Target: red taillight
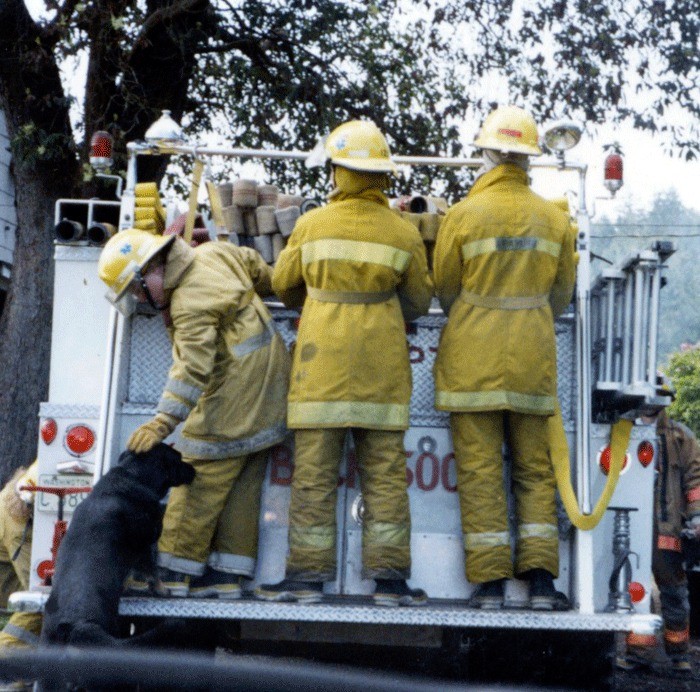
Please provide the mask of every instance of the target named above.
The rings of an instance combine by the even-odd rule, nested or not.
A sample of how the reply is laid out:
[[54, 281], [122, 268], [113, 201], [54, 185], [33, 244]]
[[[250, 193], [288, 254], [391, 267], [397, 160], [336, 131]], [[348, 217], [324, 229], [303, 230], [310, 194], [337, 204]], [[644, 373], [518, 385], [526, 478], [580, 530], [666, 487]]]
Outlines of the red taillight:
[[65, 446], [70, 453], [75, 456], [80, 456], [91, 450], [95, 440], [94, 432], [88, 427], [84, 425], [74, 425], [69, 428], [65, 437]]
[[633, 603], [638, 603], [643, 600], [646, 594], [645, 588], [641, 583], [632, 581], [629, 585], [628, 590], [631, 599]]
[[51, 418], [47, 418], [42, 424], [40, 428], [40, 434], [43, 441], [46, 445], [50, 445], [56, 437], [57, 433], [57, 424], [55, 420]]
[[616, 152], [612, 152], [606, 158], [604, 164], [604, 185], [613, 194], [621, 188], [623, 181], [623, 160], [621, 155]]
[[98, 169], [109, 168], [112, 164], [112, 150], [113, 138], [107, 131], [98, 131], [93, 134], [91, 141], [90, 156], [90, 163], [94, 168]]
[[637, 451], [638, 459], [644, 468], [648, 467], [654, 459], [654, 447], [652, 443], [647, 440], [643, 440], [639, 445]]
[[[606, 448], [602, 450], [599, 454], [598, 462], [601, 468], [602, 472], [607, 476], [610, 470], [611, 460], [611, 449], [608, 445]], [[621, 472], [627, 468], [629, 461], [629, 455], [625, 454], [621, 470]]]

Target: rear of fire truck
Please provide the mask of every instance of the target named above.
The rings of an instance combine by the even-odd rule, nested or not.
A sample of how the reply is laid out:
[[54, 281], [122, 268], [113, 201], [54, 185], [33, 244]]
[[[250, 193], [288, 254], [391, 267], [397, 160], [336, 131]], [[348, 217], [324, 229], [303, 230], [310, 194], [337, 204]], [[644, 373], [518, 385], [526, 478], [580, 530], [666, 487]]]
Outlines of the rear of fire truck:
[[[337, 517], [338, 573], [335, 581], [326, 585], [327, 602], [312, 605], [258, 602], [249, 597], [238, 601], [141, 597], [122, 598], [120, 612], [127, 620], [171, 616], [235, 623], [236, 638], [240, 645], [283, 641], [401, 647], [439, 652], [464, 666], [479, 660], [510, 667], [513, 658], [549, 657], [553, 666], [566, 654], [569, 677], [604, 676], [611, 668], [615, 632], [655, 633], [661, 620], [650, 613], [654, 459], [657, 452], [654, 428], [635, 424], [628, 439], [622, 469], [609, 505], [594, 529], [576, 530], [563, 506], [559, 506], [560, 572], [556, 585], [573, 603], [570, 612], [527, 611], [527, 589], [518, 579], [507, 583], [505, 609], [497, 611], [469, 610], [464, 603], [474, 587], [464, 579], [464, 554], [454, 461], [447, 416], [434, 408], [432, 368], [445, 317], [438, 307], [406, 327], [413, 375], [410, 428], [406, 433], [407, 477], [412, 519], [412, 583], [425, 589], [431, 600], [424, 608], [382, 608], [370, 604], [374, 584], [361, 578], [361, 537], [363, 505], [353, 447], [348, 444], [339, 479]], [[139, 312], [127, 319], [110, 308], [95, 270], [101, 245], [114, 230], [133, 226], [136, 216], [137, 157], [175, 153], [202, 161], [217, 157], [299, 160], [309, 156], [305, 152], [211, 148], [186, 144], [167, 115], [149, 131], [148, 141], [130, 144], [126, 188], [117, 183], [119, 201], [60, 200], [56, 207], [55, 286], [49, 399], [40, 408], [39, 485], [46, 487], [70, 486], [75, 491], [63, 498], [40, 492], [36, 506], [32, 560], [32, 592], [16, 594], [11, 601], [18, 610], [42, 607], [53, 567], [54, 534], [59, 511], [67, 521], [91, 484], [113, 465], [132, 431], [154, 414], [170, 365], [170, 345], [160, 320]], [[563, 142], [571, 142], [571, 125], [566, 123], [548, 132], [551, 158], [534, 163], [533, 176], [541, 169], [572, 176], [578, 188], [572, 223], [577, 229], [578, 272], [576, 293], [569, 310], [556, 322], [559, 400], [569, 451], [565, 474], [575, 493], [573, 514], [590, 515], [611, 476], [611, 429], [619, 418], [635, 419], [637, 409], [670, 403], [656, 392], [656, 367], [659, 300], [664, 262], [674, 248], [660, 242], [592, 278], [584, 165], [565, 161]], [[258, 569], [251, 586], [278, 581], [284, 576], [293, 456], [292, 438], [272, 450], [263, 491]], [[295, 340], [298, 314], [271, 302], [276, 327], [290, 347]], [[396, 156], [398, 164], [478, 167], [476, 160]], [[92, 155], [99, 169], [109, 159], [99, 139]], [[611, 188], [621, 181], [621, 169], [616, 161], [609, 162]], [[192, 229], [194, 207], [192, 203], [185, 232]], [[515, 510], [509, 490], [511, 520], [515, 523]], [[193, 166], [197, 177], [202, 174], [202, 164]]]

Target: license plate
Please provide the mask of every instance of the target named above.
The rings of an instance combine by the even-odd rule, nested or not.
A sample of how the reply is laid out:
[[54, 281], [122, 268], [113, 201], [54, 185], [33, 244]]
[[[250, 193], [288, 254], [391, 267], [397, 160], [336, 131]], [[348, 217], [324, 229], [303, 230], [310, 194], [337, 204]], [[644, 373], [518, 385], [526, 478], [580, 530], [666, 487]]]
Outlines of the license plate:
[[[64, 513], [72, 513], [79, 504], [88, 496], [92, 481], [92, 476], [75, 476], [67, 477], [54, 474], [39, 475], [38, 485], [42, 486], [57, 487], [85, 487], [88, 492], [65, 495], [63, 502], [63, 509]], [[58, 496], [48, 493], [38, 492], [37, 507], [39, 511], [57, 514], [58, 510]]]

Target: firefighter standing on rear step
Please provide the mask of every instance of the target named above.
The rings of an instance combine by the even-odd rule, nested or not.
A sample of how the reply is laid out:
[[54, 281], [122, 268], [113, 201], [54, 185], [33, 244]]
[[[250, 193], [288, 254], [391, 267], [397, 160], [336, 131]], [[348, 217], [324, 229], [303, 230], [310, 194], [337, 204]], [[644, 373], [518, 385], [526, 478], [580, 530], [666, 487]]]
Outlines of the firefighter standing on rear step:
[[281, 583], [261, 585], [254, 593], [262, 600], [316, 602], [322, 599], [323, 583], [336, 580], [336, 506], [338, 470], [349, 431], [352, 435], [358, 462], [365, 509], [362, 527], [363, 577], [376, 580], [375, 603], [381, 605], [422, 605], [427, 599], [424, 590], [410, 588], [405, 581], [410, 577], [410, 515], [406, 481], [404, 435], [408, 427], [411, 374], [404, 323], [427, 313], [433, 293], [424, 246], [417, 230], [390, 209], [384, 191], [390, 184], [389, 174], [396, 172], [385, 137], [372, 122], [350, 121], [331, 132], [325, 147], [331, 163], [333, 189], [327, 206], [308, 212], [298, 221], [287, 246], [277, 261], [272, 287], [288, 307], [303, 307], [293, 359], [287, 423], [295, 432], [295, 468], [292, 481], [286, 578]]
[[[21, 589], [27, 590], [29, 586], [32, 539], [32, 520], [35, 494], [27, 490], [19, 490], [24, 486], [37, 486], [37, 462], [33, 461], [29, 468], [19, 468], [0, 492], [0, 596], [2, 607], [6, 607], [10, 594]], [[14, 612], [0, 634], [0, 650], [31, 647], [35, 648], [38, 644], [42, 623], [42, 613]]]
[[[257, 552], [259, 508], [268, 450], [284, 438], [289, 365], [289, 355], [260, 296], [270, 294], [271, 270], [256, 251], [226, 243], [207, 242], [193, 249], [176, 236], [161, 236], [130, 228], [115, 235], [105, 246], [98, 264], [99, 276], [110, 287], [109, 299], [127, 314], [135, 302], [146, 304], [162, 315], [173, 345], [173, 363], [154, 418], [136, 429], [128, 441], [129, 450], [144, 453], [166, 438], [184, 421], [176, 447], [197, 472], [193, 484], [173, 489], [166, 506], [163, 532], [158, 545], [159, 578], [165, 591], [172, 596], [240, 598], [242, 579], [254, 577]], [[145, 584], [135, 583], [136, 590], [148, 588]]]
[[[643, 424], [656, 424], [659, 451], [656, 469], [652, 571], [660, 596], [664, 647], [674, 670], [686, 674], [692, 673], [689, 657], [689, 623], [690, 611], [687, 579], [682, 551], [682, 538], [695, 542], [700, 541], [700, 446], [693, 432], [684, 425], [669, 418], [664, 409], [642, 417]], [[658, 643], [654, 635], [640, 635], [632, 632], [627, 635], [626, 653], [617, 659], [617, 666], [624, 670], [653, 666], [653, 656]], [[661, 383], [663, 394], [673, 396], [673, 392], [664, 377]]]
[[[449, 210], [438, 233], [433, 264], [437, 296], [448, 318], [440, 340], [435, 366], [436, 409], [450, 412], [450, 424], [456, 461], [467, 579], [478, 586], [469, 601], [470, 607], [496, 609], [503, 606], [505, 581], [515, 576], [530, 582], [530, 607], [539, 611], [568, 608], [565, 597], [554, 589], [553, 578], [558, 575], [558, 532], [555, 502], [555, 479], [548, 451], [547, 420], [555, 411], [557, 389], [554, 318], [565, 310], [571, 299], [575, 281], [575, 257], [569, 219], [559, 208], [529, 190], [528, 157], [541, 155], [536, 124], [530, 115], [514, 105], [496, 108], [485, 120], [474, 145], [482, 150], [483, 166], [467, 197]], [[512, 558], [504, 485], [502, 448], [505, 441], [510, 446], [517, 522], [515, 554]]]

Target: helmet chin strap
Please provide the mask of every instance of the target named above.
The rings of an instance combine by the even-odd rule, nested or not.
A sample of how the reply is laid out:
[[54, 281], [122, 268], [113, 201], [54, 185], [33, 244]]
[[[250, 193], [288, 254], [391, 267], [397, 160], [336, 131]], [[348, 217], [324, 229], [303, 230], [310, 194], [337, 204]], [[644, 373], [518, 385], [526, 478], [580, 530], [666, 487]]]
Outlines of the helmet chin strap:
[[143, 276], [140, 271], [135, 274], [137, 275], [140, 285], [149, 304], [155, 311], [161, 312], [165, 310], [169, 307], [169, 303], [160, 304], [156, 302], [151, 293]]

